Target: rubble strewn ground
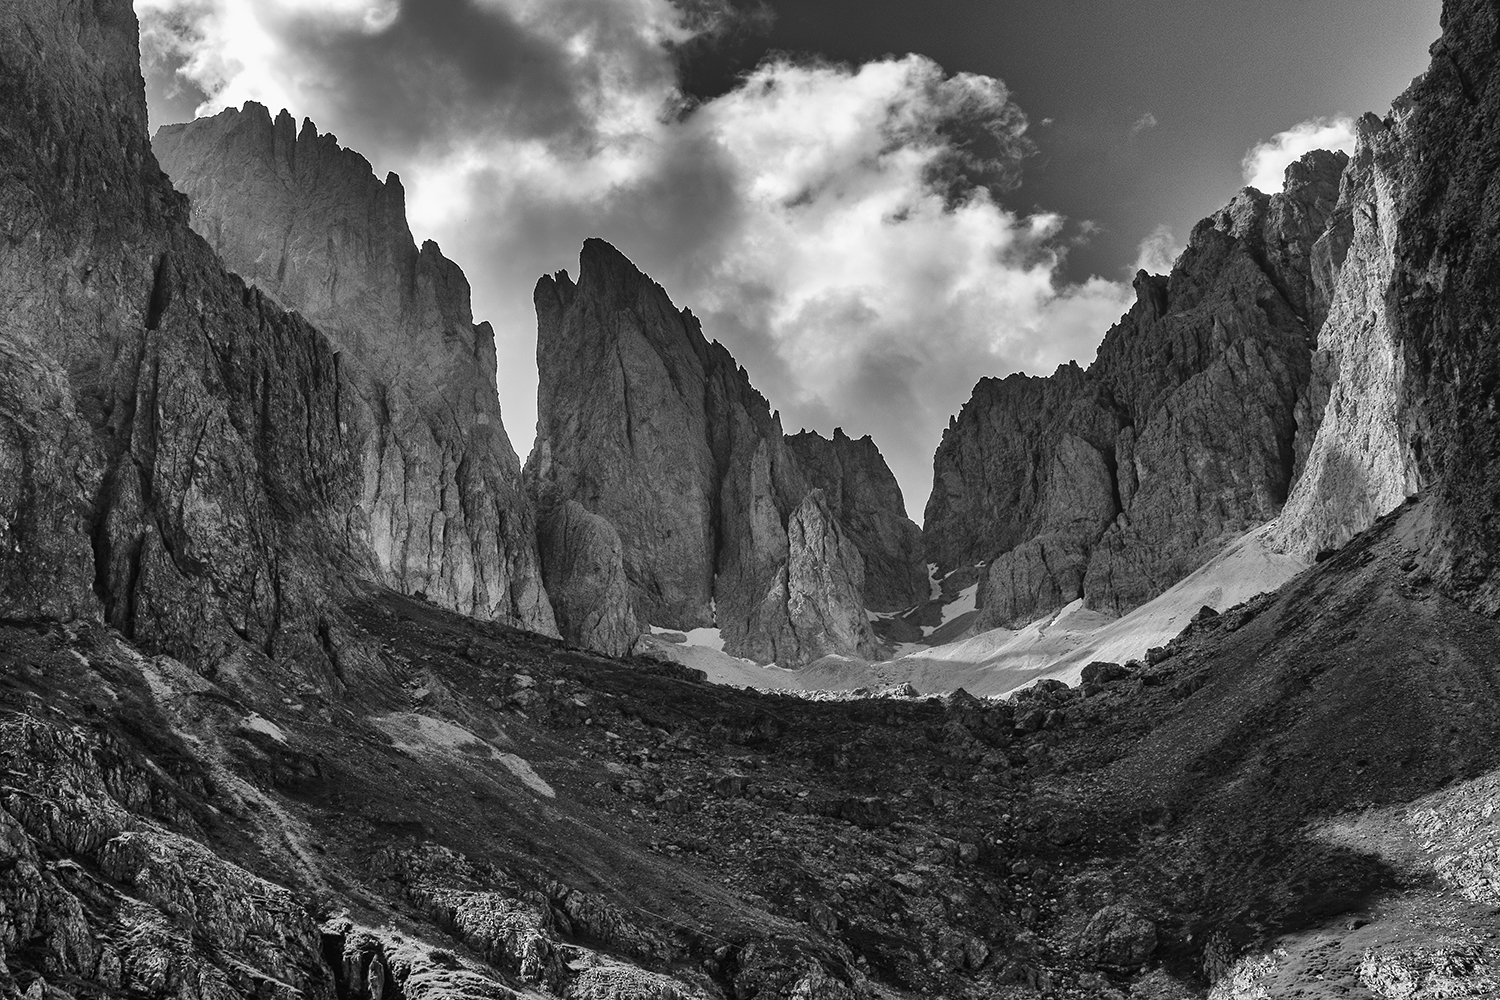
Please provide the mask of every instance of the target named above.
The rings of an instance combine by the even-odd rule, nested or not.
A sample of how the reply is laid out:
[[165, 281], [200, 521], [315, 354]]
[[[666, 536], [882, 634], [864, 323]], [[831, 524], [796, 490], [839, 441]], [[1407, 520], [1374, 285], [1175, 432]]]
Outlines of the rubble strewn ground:
[[[11, 863], [0, 882], [10, 990], [196, 997], [223, 989], [348, 996], [406, 995], [716, 996], [1177, 997], [1332, 996], [1482, 996], [1494, 973], [1493, 775], [1500, 697], [1490, 663], [1500, 625], [1461, 609], [1404, 572], [1398, 519], [1277, 594], [1199, 621], [1147, 662], [1091, 666], [1078, 688], [1045, 681], [1011, 699], [884, 697], [824, 701], [716, 687], [676, 663], [606, 659], [380, 591], [353, 604], [338, 677], [325, 684], [270, 665], [205, 678], [165, 658], [143, 658], [105, 629], [3, 626], [4, 828]], [[1346, 612], [1357, 603], [1371, 627], [1353, 627]]]

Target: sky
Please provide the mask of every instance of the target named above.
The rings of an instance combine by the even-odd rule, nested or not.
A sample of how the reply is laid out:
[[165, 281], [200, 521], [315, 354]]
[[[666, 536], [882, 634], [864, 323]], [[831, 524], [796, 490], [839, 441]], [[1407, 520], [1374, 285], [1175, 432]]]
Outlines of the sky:
[[542, 274], [575, 269], [584, 238], [607, 238], [702, 320], [706, 336], [724, 342], [781, 415], [784, 428], [872, 434], [896, 474], [911, 515], [920, 522], [940, 436], [979, 378], [1092, 361], [1099, 340], [1129, 304], [1135, 269], [1167, 270], [1193, 225], [1248, 183], [1273, 191], [1286, 164], [1313, 147], [1352, 148], [1352, 116], [1384, 111], [1427, 62], [1427, 47], [1438, 36], [1440, 0], [519, 0], [137, 0], [152, 128], [253, 100], [307, 119], [404, 181], [413, 235], [436, 240], [469, 276], [476, 315], [496, 327], [501, 402], [511, 440], [524, 458], [536, 428], [534, 283]]

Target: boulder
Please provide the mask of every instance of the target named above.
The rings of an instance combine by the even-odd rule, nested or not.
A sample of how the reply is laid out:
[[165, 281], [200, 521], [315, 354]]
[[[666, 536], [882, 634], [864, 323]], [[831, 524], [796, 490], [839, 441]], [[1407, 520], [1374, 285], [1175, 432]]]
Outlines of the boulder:
[[1157, 948], [1157, 930], [1154, 923], [1124, 904], [1111, 904], [1099, 910], [1091, 917], [1080, 935], [1079, 950], [1082, 957], [1099, 966], [1122, 968], [1136, 968], [1146, 963]]

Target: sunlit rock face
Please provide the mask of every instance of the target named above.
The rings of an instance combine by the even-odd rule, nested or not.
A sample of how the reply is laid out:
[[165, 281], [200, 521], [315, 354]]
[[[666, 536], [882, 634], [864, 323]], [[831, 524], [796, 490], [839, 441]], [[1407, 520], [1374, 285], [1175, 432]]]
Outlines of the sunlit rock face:
[[1312, 153], [1289, 169], [1285, 192], [1269, 196], [1249, 188], [1197, 227], [1169, 276], [1137, 275], [1135, 305], [1106, 336], [1087, 372], [1069, 364], [1048, 378], [985, 379], [948, 429], [935, 457], [934, 488], [926, 509], [925, 538], [929, 560], [946, 570], [985, 561], [989, 565], [980, 590], [981, 626], [1018, 625], [1083, 596], [1098, 609], [1121, 613], [1154, 597], [1212, 557], [1229, 538], [1278, 514], [1313, 438], [1322, 402], [1311, 377], [1318, 325], [1343, 250], [1326, 237], [1337, 208], [1344, 154]]
[[305, 120], [300, 131], [285, 110], [274, 119], [260, 104], [248, 103], [242, 109], [159, 130], [152, 146], [176, 186], [190, 197], [191, 223], [236, 273], [283, 305], [314, 322], [332, 341], [349, 394], [346, 431], [362, 467], [361, 505], [382, 582], [465, 613], [552, 632], [554, 620], [543, 588], [535, 537], [535, 517], [520, 485], [520, 465], [504, 429], [497, 394], [493, 332], [487, 323], [473, 323], [468, 281], [431, 241], [417, 247], [407, 226], [403, 188], [394, 174], [377, 180], [366, 160]]
[[1413, 545], [1424, 552], [1428, 572], [1452, 592], [1491, 614], [1500, 608], [1500, 586], [1495, 571], [1500, 532], [1494, 513], [1500, 509], [1500, 360], [1494, 321], [1500, 313], [1500, 210], [1491, 194], [1496, 135], [1500, 133], [1500, 86], [1494, 40], [1500, 23], [1492, 3], [1452, 0], [1444, 5], [1444, 36], [1433, 46], [1434, 64], [1395, 104], [1385, 120], [1368, 114], [1359, 122], [1357, 147], [1339, 202], [1352, 230], [1352, 241], [1338, 273], [1323, 341], [1330, 386], [1326, 413], [1304, 475], [1287, 506], [1281, 534], [1286, 545], [1309, 554], [1337, 547], [1418, 490], [1430, 496], [1430, 522]]
[[[543, 506], [569, 499], [608, 521], [618, 533], [631, 610], [639, 622], [676, 628], [719, 627], [729, 652], [791, 666], [830, 652], [869, 653], [874, 648], [861, 597], [863, 574], [859, 553], [830, 518], [804, 516], [800, 534], [788, 534], [810, 488], [785, 440], [779, 420], [723, 345], [705, 340], [695, 316], [674, 306], [665, 291], [603, 240], [589, 240], [582, 250], [578, 282], [563, 273], [541, 279], [534, 293], [538, 315], [539, 419], [537, 444], [527, 467], [528, 485]], [[831, 581], [806, 610], [803, 603], [814, 578]]]

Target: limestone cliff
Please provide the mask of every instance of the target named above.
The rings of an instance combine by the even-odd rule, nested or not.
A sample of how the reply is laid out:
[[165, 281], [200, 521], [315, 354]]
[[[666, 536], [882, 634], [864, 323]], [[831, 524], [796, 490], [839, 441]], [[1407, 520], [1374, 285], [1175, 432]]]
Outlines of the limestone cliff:
[[539, 533], [540, 551], [559, 632], [571, 641], [609, 655], [624, 656], [642, 630], [631, 609], [628, 582], [624, 573], [622, 543], [611, 522], [569, 499], [541, 512]]
[[944, 570], [988, 560], [980, 595], [982, 626], [1016, 625], [1085, 595], [1096, 608], [1118, 612], [1147, 601], [1209, 559], [1228, 538], [1279, 512], [1318, 415], [1311, 376], [1313, 344], [1339, 248], [1319, 241], [1335, 216], [1344, 155], [1314, 152], [1288, 169], [1286, 191], [1270, 197], [1249, 188], [1196, 228], [1169, 276], [1137, 275], [1135, 305], [1105, 337], [1088, 371], [1067, 365], [1047, 379], [982, 380], [939, 446], [924, 530], [929, 558]]
[[1388, 298], [1394, 281], [1397, 223], [1393, 194], [1398, 178], [1381, 175], [1373, 149], [1385, 127], [1373, 114], [1359, 121], [1359, 145], [1346, 176], [1339, 207], [1350, 217], [1351, 243], [1336, 280], [1329, 316], [1322, 332], [1317, 360], [1319, 373], [1328, 384], [1322, 426], [1311, 447], [1303, 475], [1289, 499], [1276, 535], [1281, 547], [1308, 557], [1339, 547], [1417, 490], [1415, 460], [1406, 447], [1398, 413], [1403, 364]]
[[247, 102], [244, 109], [158, 130], [152, 147], [177, 188], [190, 196], [190, 223], [234, 271], [288, 309], [296, 309], [328, 336], [339, 356], [341, 374], [349, 388], [347, 434], [363, 468], [361, 502], [382, 582], [465, 613], [550, 632], [554, 624], [539, 569], [533, 512], [520, 486], [520, 465], [503, 426], [497, 394], [493, 332], [487, 323], [473, 323], [467, 278], [430, 240], [417, 248], [406, 222], [403, 188], [394, 173], [381, 183], [364, 158], [304, 121], [300, 133], [285, 110], [273, 120], [265, 107]]
[[[791, 665], [831, 652], [873, 654], [874, 646], [862, 603], [846, 582], [863, 578], [857, 551], [844, 543], [836, 521], [813, 525], [805, 515], [800, 533], [789, 529], [810, 488], [786, 444], [778, 418], [722, 344], [707, 342], [691, 312], [677, 309], [664, 291], [606, 242], [590, 239], [583, 248], [577, 284], [564, 273], [541, 279], [534, 293], [538, 315], [539, 418], [537, 443], [526, 469], [529, 487], [543, 507], [569, 499], [608, 521], [619, 535], [632, 612], [640, 622], [677, 628], [719, 627], [730, 653]], [[823, 575], [839, 582], [810, 618], [797, 589]], [[821, 560], [853, 558], [857, 565], [817, 567]], [[822, 633], [808, 623], [817, 617], [826, 623]]]
[[902, 611], [928, 599], [929, 585], [920, 528], [905, 515], [905, 504], [899, 485], [869, 435], [853, 441], [838, 427], [830, 440], [810, 430], [788, 436], [786, 440], [810, 485], [822, 491], [832, 515], [862, 555], [865, 605], [873, 611]]
[[371, 561], [359, 509], [359, 456], [347, 429], [352, 414], [338, 356], [320, 332], [229, 273], [188, 223], [187, 205], [160, 170], [149, 146], [134, 15], [122, 0], [81, 6], [42, 1], [0, 8], [0, 160], [0, 284], [0, 618], [36, 620], [100, 616], [136, 642], [214, 669], [243, 655], [268, 655], [332, 679], [338, 618], [332, 606], [347, 572], [367, 576]]
[[1415, 541], [1429, 575], [1488, 614], [1500, 611], [1496, 553], [1500, 548], [1500, 360], [1494, 320], [1500, 313], [1500, 208], [1491, 195], [1496, 135], [1500, 135], [1500, 77], [1495, 41], [1500, 18], [1491, 2], [1452, 0], [1444, 5], [1443, 36], [1433, 47], [1433, 63], [1383, 120], [1369, 114], [1359, 121], [1357, 150], [1341, 198], [1352, 221], [1352, 242], [1338, 278], [1325, 334], [1331, 374], [1328, 407], [1304, 476], [1288, 503], [1282, 526], [1285, 544], [1309, 554], [1338, 546], [1418, 490], [1428, 495], [1426, 537]]

